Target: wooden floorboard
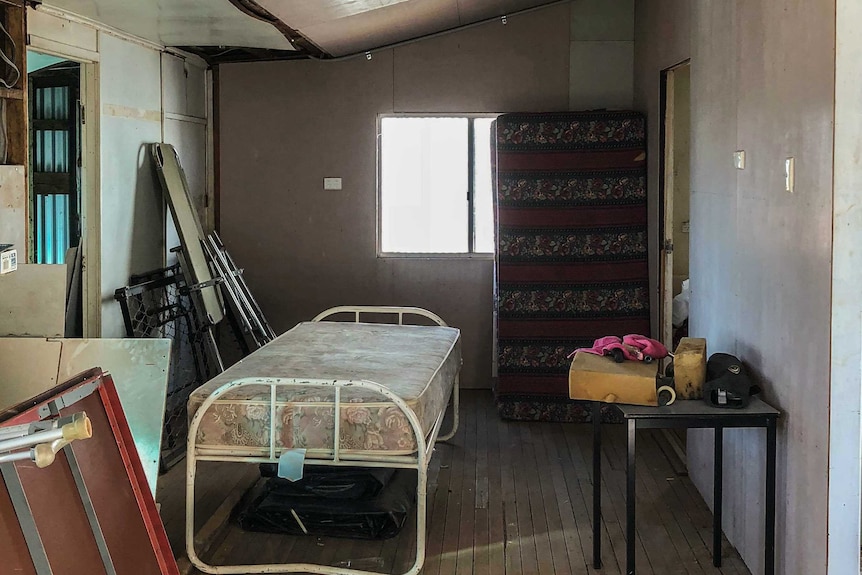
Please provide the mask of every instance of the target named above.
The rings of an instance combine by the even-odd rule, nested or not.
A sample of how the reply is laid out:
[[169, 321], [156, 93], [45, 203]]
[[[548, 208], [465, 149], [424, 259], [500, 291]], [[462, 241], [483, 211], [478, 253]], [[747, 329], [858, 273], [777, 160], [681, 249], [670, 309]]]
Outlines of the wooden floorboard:
[[[437, 444], [429, 467], [425, 575], [619, 575], [625, 572], [625, 427], [608, 425], [603, 427], [603, 515], [601, 528], [604, 566], [600, 572], [592, 569], [592, 431], [590, 425], [501, 421], [489, 391], [463, 391], [460, 430], [448, 444]], [[657, 432], [649, 430], [638, 433], [637, 484], [637, 566], [639, 575], [751, 575], [739, 556], [724, 538], [722, 569], [712, 567], [712, 514], [687, 476], [678, 476], [659, 444], [663, 440]], [[396, 574], [407, 571], [415, 559], [415, 509], [398, 536], [382, 542], [307, 536], [303, 537], [244, 532], [230, 521], [203, 557], [215, 563], [270, 563], [303, 561]], [[196, 523], [201, 527], [232, 490], [247, 488], [248, 468], [237, 464], [204, 463], [199, 467]], [[184, 555], [185, 461], [160, 477], [157, 498], [171, 545], [178, 556]]]

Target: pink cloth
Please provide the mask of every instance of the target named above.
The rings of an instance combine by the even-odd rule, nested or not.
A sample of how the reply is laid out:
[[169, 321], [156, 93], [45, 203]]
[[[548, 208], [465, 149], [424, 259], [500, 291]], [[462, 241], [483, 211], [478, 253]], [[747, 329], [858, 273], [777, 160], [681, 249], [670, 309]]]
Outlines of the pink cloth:
[[611, 355], [614, 349], [620, 349], [627, 360], [641, 361], [659, 359], [666, 357], [668, 352], [665, 346], [660, 342], [642, 335], [631, 334], [620, 338], [616, 336], [606, 336], [595, 340], [593, 347], [577, 349], [568, 356], [571, 357], [579, 351], [596, 355]]

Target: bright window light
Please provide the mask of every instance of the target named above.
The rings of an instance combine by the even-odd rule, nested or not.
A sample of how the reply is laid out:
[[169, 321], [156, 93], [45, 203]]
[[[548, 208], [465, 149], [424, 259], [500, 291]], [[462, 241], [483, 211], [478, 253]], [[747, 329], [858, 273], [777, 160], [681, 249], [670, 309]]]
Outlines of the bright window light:
[[[454, 254], [494, 251], [490, 153], [490, 129], [493, 118], [455, 117], [383, 117], [381, 121], [380, 170], [380, 248], [384, 254], [410, 253], [415, 254]], [[473, 165], [473, 182], [469, 181], [471, 161]]]

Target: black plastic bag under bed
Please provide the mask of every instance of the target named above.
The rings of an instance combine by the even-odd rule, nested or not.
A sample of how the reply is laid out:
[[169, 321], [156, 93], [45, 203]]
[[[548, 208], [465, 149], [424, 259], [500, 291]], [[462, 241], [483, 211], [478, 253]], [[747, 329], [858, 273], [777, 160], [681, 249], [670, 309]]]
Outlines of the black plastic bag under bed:
[[[293, 482], [272, 476], [235, 510], [235, 520], [243, 530], [261, 532], [366, 539], [385, 539], [398, 535], [415, 501], [417, 478], [415, 470], [307, 467], [302, 481]], [[273, 475], [275, 471], [262, 465], [261, 472], [264, 477]]]

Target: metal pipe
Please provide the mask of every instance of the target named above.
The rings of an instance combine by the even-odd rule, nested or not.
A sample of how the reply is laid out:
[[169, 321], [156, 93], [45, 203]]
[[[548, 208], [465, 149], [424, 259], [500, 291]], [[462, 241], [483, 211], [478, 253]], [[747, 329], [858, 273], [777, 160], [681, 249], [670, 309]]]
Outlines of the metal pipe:
[[0, 452], [7, 452], [31, 446], [42, 443], [50, 443], [55, 440], [63, 438], [63, 432], [62, 428], [58, 428], [31, 434], [16, 438], [0, 441]]
[[0, 441], [0, 452], [6, 452], [41, 444], [50, 444], [61, 440], [67, 442], [77, 439], [85, 439], [92, 436], [92, 427], [89, 419], [83, 411], [73, 415], [71, 421], [59, 427], [27, 434], [19, 437], [14, 437]]
[[28, 450], [0, 455], [0, 464], [10, 462], [28, 460], [32, 461], [34, 457], [34, 452], [32, 448]]

